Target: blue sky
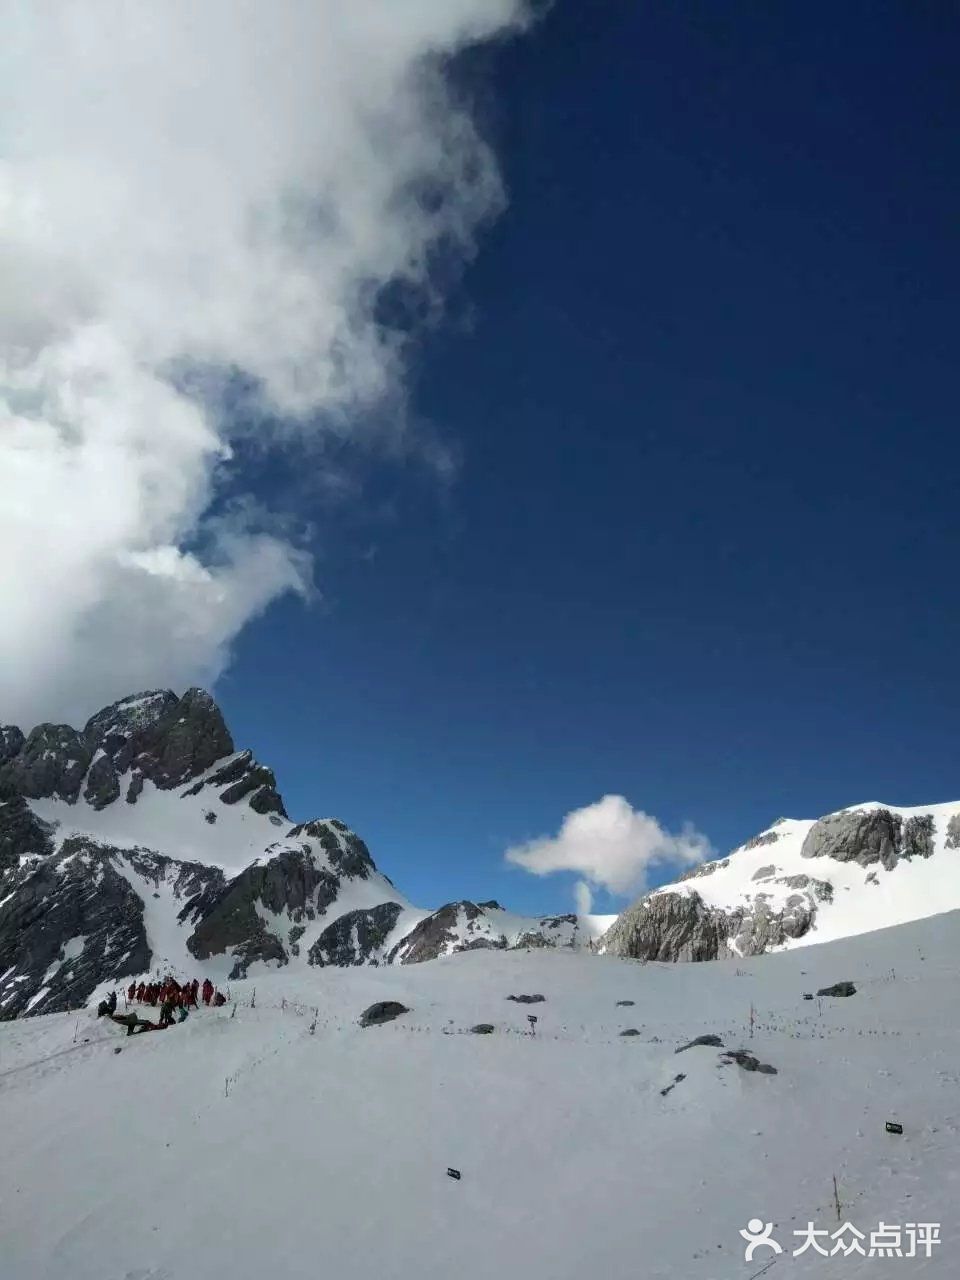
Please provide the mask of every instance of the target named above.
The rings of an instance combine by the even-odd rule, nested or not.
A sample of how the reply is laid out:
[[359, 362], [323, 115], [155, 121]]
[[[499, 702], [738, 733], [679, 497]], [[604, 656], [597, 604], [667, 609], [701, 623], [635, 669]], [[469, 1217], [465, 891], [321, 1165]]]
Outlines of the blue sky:
[[[283, 599], [243, 633], [217, 691], [237, 738], [275, 768], [292, 814], [338, 814], [362, 832], [380, 866], [417, 902], [496, 897], [520, 910], [570, 910], [572, 874], [539, 879], [502, 863], [507, 845], [557, 830], [567, 812], [617, 793], [673, 831], [689, 819], [722, 853], [782, 814], [811, 817], [865, 799], [915, 804], [956, 798], [957, 566], [956, 303], [958, 279], [957, 24], [948, 6], [850, 3], [838, 6], [560, 3], [525, 37], [475, 54], [459, 68], [501, 162], [510, 202], [451, 297], [446, 323], [422, 338], [412, 372], [410, 414], [457, 462], [452, 478], [416, 459], [386, 461], [343, 450], [334, 487], [326, 462], [290, 453], [261, 470], [253, 492], [294, 494], [297, 518], [313, 522], [320, 602]], [[597, 910], [620, 905], [600, 892]]]

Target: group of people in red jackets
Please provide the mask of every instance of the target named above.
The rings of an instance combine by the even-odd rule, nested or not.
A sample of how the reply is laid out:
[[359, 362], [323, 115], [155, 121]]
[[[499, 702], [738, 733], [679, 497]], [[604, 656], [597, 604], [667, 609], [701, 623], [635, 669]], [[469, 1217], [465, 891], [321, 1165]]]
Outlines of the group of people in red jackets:
[[226, 1003], [226, 997], [215, 989], [208, 977], [201, 986], [198, 979], [181, 984], [170, 975], [162, 982], [131, 982], [127, 992], [128, 1001], [148, 1004], [154, 1006], [189, 1009], [198, 1007], [198, 995], [205, 1005], [221, 1006]]

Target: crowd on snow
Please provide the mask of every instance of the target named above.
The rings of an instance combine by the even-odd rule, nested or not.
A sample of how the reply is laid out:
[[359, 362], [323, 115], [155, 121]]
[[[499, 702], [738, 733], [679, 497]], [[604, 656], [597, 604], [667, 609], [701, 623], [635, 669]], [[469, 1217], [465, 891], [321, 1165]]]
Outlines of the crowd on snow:
[[174, 1024], [175, 1019], [184, 1022], [191, 1008], [198, 1008], [200, 998], [204, 1005], [223, 1006], [228, 999], [215, 988], [209, 979], [205, 979], [201, 987], [198, 978], [180, 985], [173, 977], [168, 977], [162, 982], [131, 982], [126, 994], [128, 1003], [146, 1004], [160, 1009], [159, 1023], [140, 1017], [135, 1013], [116, 1014], [117, 997], [114, 991], [98, 1005], [97, 1016], [106, 1016], [120, 1025], [126, 1026], [128, 1035], [149, 1030], [164, 1029]]

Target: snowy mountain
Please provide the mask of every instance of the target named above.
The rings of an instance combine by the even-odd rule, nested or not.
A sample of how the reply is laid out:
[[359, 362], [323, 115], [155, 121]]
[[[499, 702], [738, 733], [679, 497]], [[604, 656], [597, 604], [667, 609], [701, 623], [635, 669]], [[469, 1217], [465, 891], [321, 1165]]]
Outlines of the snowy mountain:
[[[768, 1280], [955, 1276], [959, 1181], [960, 985], [957, 980], [960, 915], [955, 913], [822, 946], [706, 965], [645, 964], [573, 951], [473, 950], [450, 963], [270, 971], [233, 991], [237, 1004], [196, 1011], [168, 1033], [133, 1036], [89, 1010], [0, 1023], [0, 1274], [13, 1280], [301, 1280], [330, 1274], [348, 1280], [532, 1277], [637, 1276], [645, 1280], [749, 1280], [772, 1262]], [[398, 1001], [408, 1010], [390, 1024], [363, 1028], [358, 1018], [372, 1002]], [[757, 1218], [782, 1253], [765, 1244], [749, 1257], [742, 1233]], [[855, 984], [850, 998], [803, 999], [843, 979]], [[520, 992], [545, 997], [531, 1008], [508, 999]]]
[[659, 887], [626, 910], [597, 944], [601, 951], [632, 958], [674, 960], [709, 960], [730, 956], [745, 956], [856, 935], [960, 908], [960, 804], [943, 804], [920, 808], [899, 808], [870, 802], [811, 821], [782, 819], [724, 858], [699, 865], [676, 883]]
[[14, 726], [0, 728], [0, 1019], [81, 1006], [99, 983], [167, 969], [180, 974], [200, 972], [220, 982], [287, 965], [298, 967], [418, 962], [462, 950], [519, 946], [577, 946], [594, 938], [607, 922], [601, 918], [549, 917], [538, 920], [511, 915], [494, 903], [452, 903], [433, 912], [414, 907], [376, 867], [364, 842], [336, 817], [295, 823], [288, 817], [272, 771], [235, 746], [220, 711], [208, 693], [192, 688], [182, 698], [167, 690], [128, 697], [95, 714], [80, 731], [65, 725], [42, 724], [26, 736]]

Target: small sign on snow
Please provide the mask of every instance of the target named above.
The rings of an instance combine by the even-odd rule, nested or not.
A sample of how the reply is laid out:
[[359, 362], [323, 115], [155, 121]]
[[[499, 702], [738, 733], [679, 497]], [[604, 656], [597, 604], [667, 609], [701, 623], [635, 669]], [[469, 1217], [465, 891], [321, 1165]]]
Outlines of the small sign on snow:
[[461, 1180], [461, 1175], [460, 1171], [451, 1167], [447, 1167], [447, 1175], [452, 1178], [456, 1180]]
[[903, 1128], [902, 1124], [896, 1122], [886, 1121], [886, 1130], [888, 1133], [899, 1134], [903, 1134]]

